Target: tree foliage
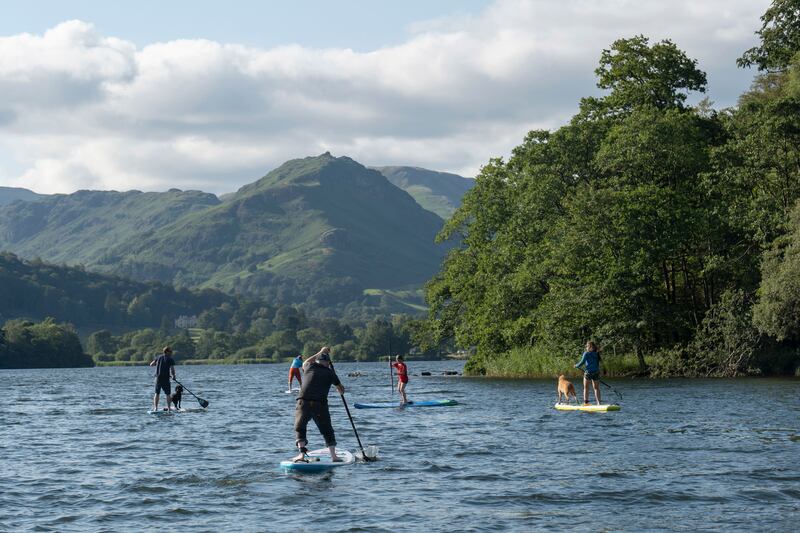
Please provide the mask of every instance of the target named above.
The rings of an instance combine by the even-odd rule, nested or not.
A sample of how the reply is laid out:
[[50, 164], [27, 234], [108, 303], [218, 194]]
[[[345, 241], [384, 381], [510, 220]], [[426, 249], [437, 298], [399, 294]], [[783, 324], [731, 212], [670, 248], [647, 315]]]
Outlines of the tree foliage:
[[[793, 68], [760, 78], [739, 108], [718, 113], [706, 102], [687, 108], [687, 94], [705, 91], [706, 75], [671, 40], [652, 44], [644, 36], [618, 40], [601, 54], [597, 85], [607, 91], [602, 97], [582, 99], [579, 111], [568, 124], [552, 132], [532, 131], [507, 161], [492, 159], [480, 172], [475, 184], [438, 238], [457, 238], [462, 245], [450, 252], [441, 271], [425, 287], [430, 309], [428, 329], [438, 340], [454, 338], [459, 346], [477, 346], [470, 368], [475, 371], [485, 362], [506, 354], [570, 357], [591, 337], [613, 351], [637, 356], [641, 373], [649, 371], [647, 357], [673, 357], [672, 363], [658, 359], [655, 371], [699, 375], [736, 375], [747, 371], [762, 336], [752, 324], [753, 295], [760, 282], [759, 257], [785, 230], [785, 221], [800, 194], [800, 116]], [[760, 306], [795, 272], [791, 254], [783, 247], [764, 268], [776, 274], [771, 286], [767, 270]], [[777, 310], [791, 334], [797, 337], [787, 308]]]

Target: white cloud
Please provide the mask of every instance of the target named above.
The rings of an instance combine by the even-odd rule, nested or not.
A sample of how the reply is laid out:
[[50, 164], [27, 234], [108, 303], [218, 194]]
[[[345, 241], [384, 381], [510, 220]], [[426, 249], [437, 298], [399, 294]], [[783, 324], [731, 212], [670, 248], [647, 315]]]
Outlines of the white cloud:
[[363, 53], [345, 49], [311, 49], [296, 45], [265, 49], [205, 40], [177, 40], [136, 48], [132, 43], [99, 34], [88, 22], [67, 21], [40, 35], [22, 34], [0, 38], [0, 153], [10, 154], [23, 170], [18, 176], [0, 179], [7, 185], [25, 186], [41, 192], [70, 192], [79, 188], [164, 190], [175, 186], [221, 192], [233, 190], [288, 159], [330, 151], [371, 165], [407, 164], [472, 174], [491, 157], [507, 155], [531, 127], [558, 127], [575, 111], [579, 97], [595, 93], [593, 72], [601, 50], [617, 39], [642, 33], [656, 40], [670, 37], [709, 73], [710, 97], [722, 105], [732, 105], [753, 73], [736, 71], [735, 60], [751, 43], [768, 0], [659, 1], [613, 0], [498, 0], [479, 15], [419, 22], [403, 44]]

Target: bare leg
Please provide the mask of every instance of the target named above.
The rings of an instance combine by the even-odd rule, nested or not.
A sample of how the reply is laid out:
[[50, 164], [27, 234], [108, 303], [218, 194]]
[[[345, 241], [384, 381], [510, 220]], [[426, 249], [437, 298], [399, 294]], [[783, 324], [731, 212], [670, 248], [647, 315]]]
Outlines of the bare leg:
[[399, 382], [398, 385], [398, 391], [401, 397], [401, 403], [403, 404], [408, 403], [407, 397], [405, 391], [406, 383], [404, 382]]
[[337, 462], [340, 461], [340, 460], [336, 454], [336, 450], [335, 446], [328, 446], [329, 454], [330, 452], [331, 459], [333, 462]]
[[157, 394], [154, 394], [153, 403], [153, 411], [157, 411], [158, 410], [159, 400], [160, 396], [159, 393], [155, 393]]
[[599, 381], [595, 380], [592, 380], [592, 383], [596, 400], [597, 404], [600, 405], [601, 403], [601, 394], [599, 385]]
[[584, 376], [583, 385], [583, 402], [584, 404], [588, 404], [589, 381], [585, 376]]
[[167, 404], [167, 411], [171, 411], [171, 404], [172, 396], [171, 394], [167, 394], [166, 396]]

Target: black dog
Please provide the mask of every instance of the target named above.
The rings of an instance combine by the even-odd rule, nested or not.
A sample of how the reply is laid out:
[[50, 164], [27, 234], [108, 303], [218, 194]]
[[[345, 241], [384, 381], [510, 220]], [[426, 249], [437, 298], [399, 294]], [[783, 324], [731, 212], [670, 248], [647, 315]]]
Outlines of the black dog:
[[171, 401], [175, 408], [176, 409], [180, 409], [181, 407], [182, 394], [183, 388], [181, 385], [177, 385], [174, 392], [171, 397]]

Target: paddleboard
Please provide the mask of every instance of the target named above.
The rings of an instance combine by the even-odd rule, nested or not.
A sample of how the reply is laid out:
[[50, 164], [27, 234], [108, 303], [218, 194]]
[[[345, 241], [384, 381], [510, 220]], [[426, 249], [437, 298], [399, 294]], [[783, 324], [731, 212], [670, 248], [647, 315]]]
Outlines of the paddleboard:
[[301, 390], [298, 388], [293, 388], [285, 391], [286, 394], [295, 393], [295, 392], [299, 392]]
[[611, 411], [618, 411], [622, 408], [617, 404], [603, 404], [599, 405], [595, 404], [583, 405], [556, 403], [554, 407], [558, 410], [567, 411], [588, 411], [592, 412]]
[[324, 472], [339, 467], [351, 465], [355, 462], [355, 458], [353, 454], [346, 450], [336, 449], [336, 453], [341, 462], [332, 462], [328, 448], [311, 451], [307, 454], [310, 462], [306, 463], [304, 462], [296, 463], [291, 460], [280, 461], [280, 467], [288, 471], [303, 472], [313, 473], [314, 472]]
[[191, 408], [171, 409], [170, 411], [166, 411], [162, 409], [157, 410], [159, 411], [148, 410], [147, 413], [157, 415], [161, 414], [166, 415], [178, 413], [200, 412], [204, 412], [208, 409], [198, 407], [196, 408]]
[[421, 407], [449, 406], [458, 405], [457, 401], [450, 399], [435, 399], [437, 400], [413, 401], [403, 404], [399, 402], [357, 403], [353, 406], [360, 409], [375, 408]]

